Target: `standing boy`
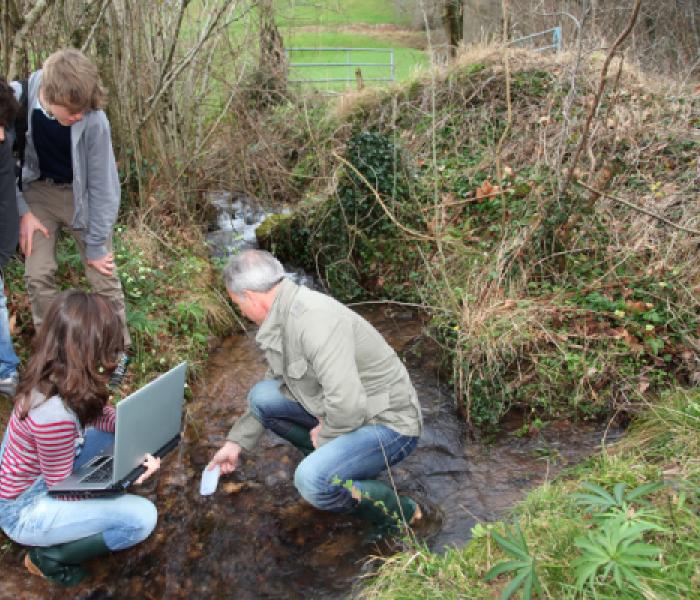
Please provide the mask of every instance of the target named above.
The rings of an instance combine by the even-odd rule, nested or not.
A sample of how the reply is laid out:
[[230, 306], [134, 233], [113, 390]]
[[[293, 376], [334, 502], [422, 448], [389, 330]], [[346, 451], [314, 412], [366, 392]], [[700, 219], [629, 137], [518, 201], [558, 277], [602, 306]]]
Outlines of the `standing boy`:
[[15, 163], [12, 151], [14, 132], [9, 128], [13, 123], [19, 107], [12, 89], [4, 80], [0, 78], [0, 393], [12, 396], [14, 395], [17, 382], [17, 368], [18, 360], [12, 345], [6, 300], [4, 292], [4, 282], [2, 270], [16, 249], [18, 237], [18, 217], [15, 199]]
[[[25, 276], [35, 327], [39, 327], [49, 304], [58, 293], [55, 277], [57, 236], [62, 228], [67, 228], [74, 237], [88, 280], [93, 290], [111, 299], [117, 307], [124, 324], [125, 345], [129, 346], [130, 338], [126, 325], [124, 295], [116, 271], [112, 247], [112, 234], [120, 203], [120, 186], [111, 140], [110, 127], [104, 109], [107, 97], [96, 67], [77, 49], [62, 49], [48, 57], [41, 70], [33, 73], [28, 80], [28, 127], [21, 189], [16, 190], [20, 220], [19, 244], [25, 256]], [[15, 81], [15, 92], [19, 93], [20, 85]]]

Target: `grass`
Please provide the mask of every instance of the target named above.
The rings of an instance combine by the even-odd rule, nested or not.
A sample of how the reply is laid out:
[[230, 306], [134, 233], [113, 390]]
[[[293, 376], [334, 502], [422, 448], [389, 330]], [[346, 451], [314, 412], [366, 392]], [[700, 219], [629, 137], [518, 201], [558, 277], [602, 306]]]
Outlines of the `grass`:
[[[344, 97], [329, 116], [306, 124], [313, 143], [294, 168], [308, 189], [300, 210], [268, 231], [271, 248], [318, 271], [336, 298], [400, 300], [424, 305], [433, 317], [430, 331], [443, 349], [443, 364], [454, 388], [457, 407], [474, 427], [496, 427], [502, 415], [515, 405], [527, 415], [523, 431], [554, 416], [576, 419], [607, 419], [623, 415], [634, 424], [625, 438], [559, 478], [533, 491], [507, 521], [477, 525], [468, 547], [438, 555], [416, 546], [387, 559], [363, 595], [373, 599], [533, 597], [539, 583], [541, 598], [694, 598], [700, 578], [700, 390], [686, 387], [696, 381], [700, 274], [692, 237], [614, 200], [621, 197], [687, 227], [697, 228], [698, 206], [692, 200], [698, 144], [688, 133], [696, 122], [686, 93], [627, 68], [602, 97], [601, 111], [608, 119], [590, 140], [592, 152], [579, 163], [577, 178], [607, 192], [604, 198], [573, 185], [562, 202], [553, 202], [559, 181], [555, 147], [571, 153], [587, 115], [583, 100], [599, 77], [597, 58], [577, 71], [577, 94], [564, 112], [571, 79], [569, 56], [552, 58], [514, 51], [510, 58], [510, 107], [499, 53], [487, 48], [445, 70], [382, 90], [369, 90]], [[327, 148], [342, 148], [342, 160], [320, 160]], [[505, 131], [510, 132], [500, 149], [500, 169], [495, 158]], [[647, 111], [643, 122], [633, 116], [640, 110]], [[506, 129], [508, 107], [514, 118]]]
[[[421, 34], [400, 29], [407, 37], [392, 36], [378, 26], [385, 25], [398, 28], [408, 27], [410, 19], [408, 15], [397, 9], [393, 1], [354, 0], [350, 2], [305, 2], [295, 1], [278, 3], [277, 21], [285, 48], [301, 47], [312, 48], [394, 48], [395, 80], [402, 81], [429, 64], [429, 56], [423, 51], [411, 46]], [[310, 84], [313, 88], [337, 92], [349, 88], [355, 88], [355, 68], [338, 67], [292, 67], [291, 79], [349, 78], [349, 82], [321, 82]], [[305, 52], [294, 54], [292, 62], [347, 62], [347, 53], [317, 53]], [[239, 41], [256, 34], [257, 26], [256, 16], [252, 14], [245, 20], [231, 24], [231, 39]], [[390, 78], [390, 67], [361, 67], [367, 86], [386, 86], [389, 82], [370, 82], [370, 78]], [[390, 63], [387, 55], [374, 53], [352, 53], [351, 62], [371, 62]], [[244, 55], [241, 59], [254, 64], [254, 58]], [[245, 44], [243, 48], [255, 48], [257, 44]], [[195, 19], [193, 11], [189, 18]]]
[[398, 9], [397, 4], [394, 0], [277, 0], [276, 7], [279, 17], [279, 23], [281, 27], [323, 26], [357, 24], [395, 24], [404, 27], [410, 25], [410, 15]]
[[[319, 48], [394, 48], [394, 72], [396, 81], [403, 81], [414, 75], [416, 71], [428, 67], [429, 59], [426, 53], [412, 48], [397, 47], [389, 41], [383, 41], [377, 37], [348, 33], [323, 31], [311, 32], [306, 31], [291, 33], [286, 42], [288, 47]], [[356, 51], [349, 54], [343, 51], [336, 52], [298, 52], [292, 54], [292, 62], [382, 63], [387, 64], [391, 61], [387, 53], [366, 52]], [[355, 67], [291, 67], [290, 79], [349, 78], [349, 83], [337, 82], [332, 85], [320, 83], [314, 84], [316, 88], [337, 90], [349, 87], [355, 89]], [[362, 73], [367, 85], [386, 85], [386, 83], [367, 81], [371, 78], [389, 78], [392, 70], [387, 66], [380, 67], [362, 66]]]
[[[494, 52], [435, 74], [435, 87], [427, 76], [416, 75], [410, 82], [343, 98], [342, 110], [305, 124], [314, 145], [291, 170], [308, 189], [309, 208], [272, 243], [311, 270], [318, 270], [337, 297], [354, 301], [364, 297], [398, 299], [427, 305], [432, 315], [431, 332], [445, 350], [445, 363], [460, 408], [472, 425], [492, 428], [513, 405], [536, 417], [600, 419], [616, 409], [689, 380], [693, 367], [693, 337], [698, 325], [697, 268], [684, 235], [651, 223], [646, 216], [602, 199], [594, 209], [588, 193], [574, 186], [566, 203], [550, 204], [557, 187], [557, 169], [551, 149], [559, 143], [563, 102], [567, 94], [566, 61], [514, 52], [511, 76], [513, 124], [502, 154], [503, 173], [499, 181], [494, 158], [506, 117], [503, 73]], [[648, 206], [694, 195], [689, 179], [698, 144], [676, 132], [687, 131], [691, 113], [666, 100], [662, 90], [640, 95], [636, 73], [625, 73], [619, 93], [630, 106], [613, 106], [616, 94], [604, 96], [605, 109], [616, 117], [595, 145], [610, 163], [593, 168], [582, 163], [582, 177], [605, 178], [613, 196], [630, 197]], [[381, 201], [390, 208], [400, 187], [406, 192], [400, 209], [392, 209], [401, 223], [397, 226], [382, 218], [382, 234], [374, 237], [367, 229], [384, 211], [370, 190], [349, 180], [343, 161], [323, 161], [324, 149], [342, 145], [345, 156], [379, 189]], [[697, 206], [685, 201], [671, 217], [692, 226]], [[627, 115], [639, 105], [650, 111], [649, 123], [632, 126]], [[585, 111], [575, 105], [568, 116], [570, 130], [577, 131], [585, 119]], [[356, 160], [348, 154], [359, 132], [371, 132]], [[594, 80], [595, 63], [579, 76], [582, 90]], [[653, 185], [639, 185], [639, 163], [653, 176]], [[638, 144], [643, 138], [649, 145], [646, 151]], [[410, 214], [423, 216], [413, 223]]]
[[[292, 1], [286, 13], [283, 9], [280, 24], [286, 47], [323, 48], [394, 48], [394, 73], [396, 82], [409, 78], [417, 69], [425, 68], [429, 62], [427, 54], [414, 48], [406, 47], [399, 41], [384, 34], [368, 35], [366, 31], [354, 31], [347, 26], [356, 25], [394, 25], [400, 27], [408, 27], [411, 17], [405, 12], [398, 10], [394, 2], [378, 2], [370, 0], [355, 0], [348, 2], [329, 1], [310, 4]], [[318, 89], [338, 91], [348, 88], [355, 88], [355, 67], [292, 67], [292, 79], [349, 78], [349, 82], [321, 82], [311, 85]], [[305, 52], [294, 54], [291, 62], [390, 63], [389, 55], [383, 53], [341, 52], [326, 52], [318, 53]], [[371, 82], [372, 78], [388, 78], [392, 75], [390, 67], [361, 66], [362, 73], [367, 86], [386, 86], [386, 82]]]
[[[647, 408], [621, 442], [605, 448], [598, 454], [558, 479], [535, 490], [513, 511], [512, 520], [521, 527], [543, 589], [539, 597], [556, 599], [595, 598], [602, 600], [652, 598], [693, 598], [700, 582], [700, 541], [697, 536], [700, 524], [700, 390], [670, 392]], [[388, 559], [362, 595], [364, 599], [443, 598], [495, 598], [513, 578], [504, 574], [491, 583], [485, 581], [486, 572], [508, 556], [493, 534], [503, 535], [508, 521], [476, 526], [473, 540], [463, 549], [436, 556], [418, 547]], [[575, 560], [591, 556], [582, 541], [602, 527], [598, 523], [606, 512], [593, 510], [578, 498], [584, 481], [611, 491], [616, 484], [623, 482], [630, 493], [636, 486], [663, 481], [665, 485], [625, 504], [625, 517], [629, 523], [649, 522], [655, 526], [639, 535], [639, 544], [658, 548], [656, 567], [631, 566], [637, 584], [627, 582], [621, 586], [601, 570], [589, 583], [577, 584]]]

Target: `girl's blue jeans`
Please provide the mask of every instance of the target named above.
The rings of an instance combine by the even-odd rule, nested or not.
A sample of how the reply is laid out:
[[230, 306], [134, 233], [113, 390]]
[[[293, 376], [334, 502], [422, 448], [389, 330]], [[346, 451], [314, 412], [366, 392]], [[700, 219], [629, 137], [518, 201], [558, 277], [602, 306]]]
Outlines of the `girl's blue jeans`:
[[[310, 503], [319, 509], [337, 512], [347, 512], [357, 504], [346, 485], [349, 481], [362, 492], [361, 481], [375, 478], [379, 473], [407, 457], [417, 445], [418, 437], [402, 435], [385, 426], [369, 424], [336, 438], [317, 449], [301, 461], [295, 472], [294, 483], [301, 495]], [[318, 420], [298, 403], [287, 398], [280, 390], [280, 380], [264, 380], [255, 385], [249, 393], [248, 398], [253, 415], [267, 428], [283, 437], [294, 423], [310, 430], [318, 424]]]
[[12, 342], [10, 330], [6, 298], [4, 292], [4, 283], [2, 278], [2, 274], [0, 271], [0, 379], [6, 379], [14, 375], [19, 361], [15, 353]]
[[[0, 500], [0, 526], [9, 537], [19, 544], [31, 546], [50, 546], [64, 543], [102, 533], [106, 546], [112, 550], [121, 550], [135, 545], [148, 537], [156, 525], [157, 513], [155, 506], [148, 500], [139, 496], [126, 494], [102, 499], [62, 500], [49, 497], [43, 477], [39, 477], [33, 485], [14, 500]], [[85, 442], [73, 465], [76, 469], [113, 442], [114, 435], [94, 429], [88, 429], [85, 434]], [[0, 452], [0, 461], [4, 450], [7, 433]]]

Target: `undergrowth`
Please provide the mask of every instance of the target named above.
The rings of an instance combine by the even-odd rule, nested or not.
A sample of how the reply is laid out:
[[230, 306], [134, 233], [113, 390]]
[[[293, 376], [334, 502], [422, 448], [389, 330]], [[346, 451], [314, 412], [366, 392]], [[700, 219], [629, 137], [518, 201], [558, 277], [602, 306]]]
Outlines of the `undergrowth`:
[[[696, 534], [700, 525], [700, 393], [696, 390], [666, 394], [653, 405], [648, 405], [622, 441], [607, 447], [591, 459], [530, 493], [507, 521], [476, 525], [471, 542], [463, 549], [452, 549], [439, 556], [418, 547], [387, 559], [361, 596], [366, 599], [435, 598], [484, 598], [533, 597], [558, 599], [591, 598], [603, 599], [694, 598], [700, 581], [700, 543]], [[528, 576], [538, 583], [527, 591]]]
[[[125, 296], [128, 326], [132, 339], [132, 358], [120, 393], [128, 393], [185, 359], [189, 362], [191, 376], [196, 377], [206, 357], [212, 337], [229, 329], [233, 321], [232, 313], [222, 293], [218, 293], [217, 275], [206, 257], [204, 243], [196, 239], [196, 235], [185, 245], [181, 239], [175, 244], [163, 233], [156, 233], [143, 223], [116, 226], [114, 237], [114, 255]], [[20, 261], [11, 261], [6, 270], [10, 311], [13, 316], [15, 347], [23, 365], [31, 352], [31, 339], [34, 333], [30, 309], [23, 278], [23, 268]], [[60, 289], [76, 288], [89, 289], [77, 249], [71, 236], [62, 236], [57, 247], [57, 281]]]
[[[338, 103], [337, 111], [306, 125], [315, 149], [300, 154], [295, 173], [309, 173], [305, 198], [292, 215], [279, 217], [264, 228], [263, 243], [277, 254], [316, 273], [330, 293], [343, 300], [385, 299], [420, 304], [431, 316], [429, 332], [443, 348], [443, 365], [454, 387], [459, 409], [470, 424], [482, 428], [496, 428], [502, 416], [516, 406], [540, 420], [565, 416], [595, 420], [617, 412], [631, 415], [643, 398], [674, 386], [693, 383], [700, 376], [697, 286], [700, 279], [691, 236], [666, 222], [697, 229], [698, 207], [691, 200], [698, 183], [696, 164], [699, 145], [690, 133], [697, 124], [691, 96], [651, 81], [624, 65], [605, 89], [584, 157], [576, 167], [572, 183], [561, 193], [569, 159], [580, 140], [599, 66], [595, 60], [577, 68], [571, 57], [550, 59], [517, 53], [510, 64], [511, 98], [507, 97], [500, 55], [486, 52], [463, 60], [451, 69], [382, 92], [372, 91]], [[667, 222], [647, 215], [646, 210], [662, 216]], [[505, 130], [510, 132], [498, 151]]]

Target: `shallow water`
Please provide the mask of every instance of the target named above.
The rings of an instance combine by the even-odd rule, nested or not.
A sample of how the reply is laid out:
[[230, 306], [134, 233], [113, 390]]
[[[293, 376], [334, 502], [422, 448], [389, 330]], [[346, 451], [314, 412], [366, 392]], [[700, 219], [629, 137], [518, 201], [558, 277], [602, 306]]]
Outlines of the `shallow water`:
[[[3, 571], [0, 599], [118, 599], [235, 598], [239, 600], [273, 598], [350, 598], [370, 556], [385, 550], [362, 543], [367, 530], [355, 519], [318, 512], [301, 500], [292, 484], [294, 469], [302, 455], [274, 434], [266, 434], [256, 454], [246, 456], [236, 473], [221, 480], [215, 496], [199, 497], [199, 473], [222, 442], [233, 419], [244, 410], [247, 390], [262, 377], [265, 369], [254, 342], [254, 330], [227, 339], [211, 356], [202, 382], [194, 388], [194, 399], [187, 407], [184, 441], [164, 463], [161, 474], [142, 493], [157, 502], [160, 518], [155, 534], [141, 546], [92, 563], [93, 578], [68, 592], [28, 575], [20, 565], [24, 552], [16, 546], [0, 555], [0, 567]], [[429, 542], [433, 549], [465, 545], [475, 522], [493, 519], [521, 498], [525, 491], [594, 450], [600, 444], [602, 430], [563, 423], [553, 424], [534, 437], [520, 438], [506, 434], [491, 445], [470, 441], [449, 399], [449, 391], [437, 381], [430, 366], [406, 352], [408, 367], [424, 407], [426, 428], [417, 451], [392, 471], [399, 490], [417, 491], [441, 507], [445, 515], [442, 531]], [[411, 312], [382, 307], [362, 312], [379, 328], [399, 352], [412, 348], [420, 330], [420, 322]]]

